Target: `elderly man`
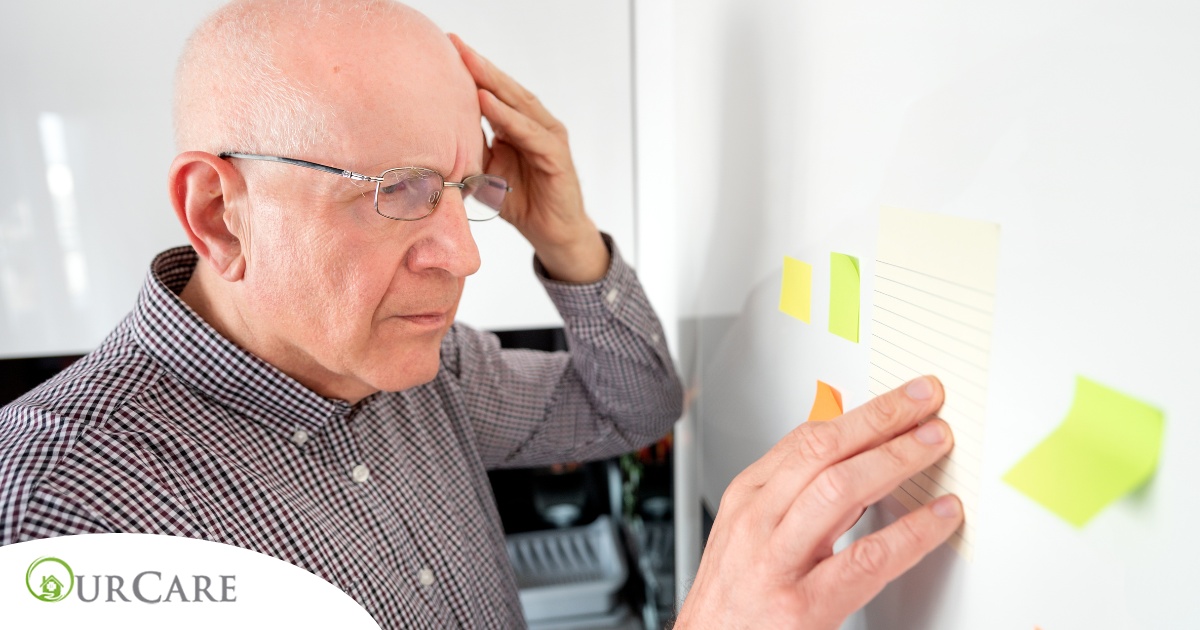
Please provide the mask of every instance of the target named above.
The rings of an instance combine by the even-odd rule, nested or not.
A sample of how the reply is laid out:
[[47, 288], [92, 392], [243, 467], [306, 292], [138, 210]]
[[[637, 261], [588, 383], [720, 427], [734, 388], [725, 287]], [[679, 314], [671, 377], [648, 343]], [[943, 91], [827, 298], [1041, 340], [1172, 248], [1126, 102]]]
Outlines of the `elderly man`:
[[[170, 170], [168, 194], [191, 244], [157, 256], [133, 311], [95, 352], [0, 412], [0, 544], [56, 535], [113, 531], [146, 532], [203, 538], [254, 549], [303, 567], [347, 591], [385, 627], [516, 627], [524, 624], [485, 469], [604, 457], [657, 439], [680, 413], [681, 390], [654, 314], [619, 252], [586, 217], [562, 126], [521, 86], [411, 9], [381, 0], [232, 2], [203, 24], [187, 45], [178, 72], [176, 118], [179, 153]], [[942, 401], [936, 380], [921, 379], [831, 423], [798, 429], [730, 485], [681, 625], [694, 626], [831, 627], [949, 535], [962, 518], [951, 496], [832, 557], [830, 546], [868, 504], [951, 448], [946, 424], [930, 418]], [[535, 246], [535, 269], [565, 320], [571, 354], [501, 351], [494, 337], [453, 323], [464, 281], [481, 263], [467, 223], [500, 213]], [[490, 148], [480, 130], [481, 114], [496, 132]]]

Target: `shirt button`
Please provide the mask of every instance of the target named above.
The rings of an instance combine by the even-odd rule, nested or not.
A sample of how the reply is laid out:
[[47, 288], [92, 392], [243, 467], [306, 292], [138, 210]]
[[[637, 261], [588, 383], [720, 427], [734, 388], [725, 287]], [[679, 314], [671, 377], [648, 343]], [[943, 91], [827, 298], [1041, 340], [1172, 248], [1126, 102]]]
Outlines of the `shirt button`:
[[418, 581], [423, 586], [429, 586], [433, 584], [434, 580], [434, 575], [431, 569], [423, 568], [418, 573]]
[[619, 296], [619, 291], [614, 288], [607, 293], [605, 297], [606, 302], [611, 305], [616, 302]]
[[651, 335], [651, 338], [652, 342], [657, 343], [661, 340], [659, 334], [655, 333]]
[[352, 471], [352, 477], [354, 481], [360, 484], [366, 482], [370, 474], [368, 467], [364, 464], [358, 464]]
[[302, 429], [297, 429], [293, 434], [291, 438], [294, 444], [298, 446], [302, 446], [308, 441], [309, 437], [308, 432]]

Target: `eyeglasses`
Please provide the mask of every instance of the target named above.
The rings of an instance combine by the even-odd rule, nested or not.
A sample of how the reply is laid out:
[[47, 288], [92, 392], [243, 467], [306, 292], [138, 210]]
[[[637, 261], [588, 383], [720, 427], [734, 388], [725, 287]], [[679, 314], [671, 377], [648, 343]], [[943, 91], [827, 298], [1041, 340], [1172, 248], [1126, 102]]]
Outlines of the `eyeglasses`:
[[472, 221], [486, 221], [499, 216], [506, 194], [512, 190], [503, 177], [485, 174], [472, 175], [459, 182], [449, 182], [437, 171], [420, 167], [402, 167], [385, 170], [377, 177], [307, 161], [283, 157], [231, 152], [219, 153], [220, 158], [233, 158], [279, 162], [326, 172], [356, 181], [370, 181], [375, 183], [375, 212], [386, 218], [403, 221], [415, 221], [429, 216], [434, 210], [446, 186], [461, 189], [468, 219]]

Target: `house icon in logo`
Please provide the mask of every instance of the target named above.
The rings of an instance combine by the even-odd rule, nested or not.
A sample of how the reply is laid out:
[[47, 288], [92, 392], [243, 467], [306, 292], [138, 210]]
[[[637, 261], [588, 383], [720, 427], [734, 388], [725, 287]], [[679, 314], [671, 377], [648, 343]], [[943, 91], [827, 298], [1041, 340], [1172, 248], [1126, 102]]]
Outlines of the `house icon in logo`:
[[56, 601], [62, 598], [62, 583], [53, 575], [44, 576], [41, 582], [41, 587], [42, 593], [40, 598], [50, 601]]

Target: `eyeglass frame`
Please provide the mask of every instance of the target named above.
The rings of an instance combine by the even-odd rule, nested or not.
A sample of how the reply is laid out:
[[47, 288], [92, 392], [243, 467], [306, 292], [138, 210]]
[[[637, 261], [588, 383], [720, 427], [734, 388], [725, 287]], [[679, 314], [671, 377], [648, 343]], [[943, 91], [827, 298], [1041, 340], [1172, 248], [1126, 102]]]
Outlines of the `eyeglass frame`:
[[[381, 213], [379, 209], [379, 188], [387, 173], [400, 170], [413, 170], [434, 173], [443, 180], [443, 187], [453, 187], [463, 191], [466, 187], [465, 180], [458, 182], [449, 181], [438, 171], [424, 167], [410, 166], [385, 169], [378, 177], [309, 161], [279, 156], [233, 152], [222, 152], [217, 155], [221, 158], [232, 158], [278, 162], [334, 174], [355, 181], [369, 181], [375, 183], [375, 191], [374, 206], [376, 214], [386, 219], [398, 221], [417, 221], [428, 217], [435, 211], [441, 198], [440, 194], [424, 215], [413, 218], [392, 217]], [[487, 221], [498, 217], [501, 211], [493, 208], [497, 214], [486, 219], [472, 219], [468, 217], [468, 221], [479, 222]], [[501, 176], [489, 175], [505, 182], [505, 194], [514, 191]]]

